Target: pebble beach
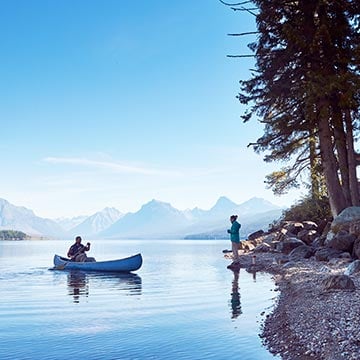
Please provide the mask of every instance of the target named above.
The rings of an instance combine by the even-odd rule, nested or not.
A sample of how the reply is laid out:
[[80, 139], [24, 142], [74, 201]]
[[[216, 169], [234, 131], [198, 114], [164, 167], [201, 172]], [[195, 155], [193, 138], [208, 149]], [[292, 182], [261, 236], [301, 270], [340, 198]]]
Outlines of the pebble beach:
[[[323, 263], [312, 259], [308, 259], [282, 264], [281, 259], [281, 254], [271, 253], [258, 253], [239, 251], [240, 261], [235, 266], [246, 269], [250, 272], [258, 271], [272, 273], [279, 294], [273, 312], [264, 319], [260, 336], [264, 344], [272, 353], [280, 355], [283, 360], [305, 360], [309, 359], [328, 360], [351, 360], [360, 359], [360, 279], [359, 275], [351, 276], [355, 289], [346, 290], [328, 289], [325, 284], [326, 280], [331, 275], [340, 275], [344, 273], [349, 263], [347, 259], [339, 259], [335, 261]], [[231, 254], [225, 254], [225, 257], [231, 259]]]

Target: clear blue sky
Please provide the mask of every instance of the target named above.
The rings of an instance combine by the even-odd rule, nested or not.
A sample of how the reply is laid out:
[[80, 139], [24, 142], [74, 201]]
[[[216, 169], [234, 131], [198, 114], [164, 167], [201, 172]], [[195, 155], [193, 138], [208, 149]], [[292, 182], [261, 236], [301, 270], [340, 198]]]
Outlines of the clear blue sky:
[[183, 0], [179, 1], [151, 0], [64, 0], [60, 1], [42, 0], [0, 0], [0, 122], [1, 130], [0, 153], [0, 196], [15, 204], [33, 209], [37, 215], [47, 217], [68, 217], [83, 214], [91, 214], [107, 206], [113, 206], [124, 212], [135, 211], [144, 203], [154, 198], [171, 204], [180, 209], [196, 207], [210, 208], [219, 196], [224, 195], [239, 203], [253, 196], [263, 197], [277, 204], [291, 205], [300, 193], [294, 192], [284, 197], [275, 197], [263, 184], [265, 175], [281, 165], [268, 165], [246, 145], [259, 137], [263, 131], [257, 122], [243, 124], [240, 117], [244, 109], [235, 98], [238, 91], [238, 81], [250, 77], [251, 60], [226, 58], [227, 54], [248, 53], [246, 45], [252, 38], [229, 38], [226, 33], [254, 31], [254, 18], [249, 14], [232, 11], [216, 0]]

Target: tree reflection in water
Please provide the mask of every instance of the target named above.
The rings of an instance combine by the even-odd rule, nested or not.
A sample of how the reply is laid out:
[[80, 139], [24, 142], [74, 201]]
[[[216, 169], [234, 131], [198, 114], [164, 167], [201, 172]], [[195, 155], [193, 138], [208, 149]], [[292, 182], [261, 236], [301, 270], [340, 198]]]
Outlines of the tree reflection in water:
[[70, 271], [67, 276], [68, 295], [73, 296], [73, 303], [79, 303], [81, 297], [87, 298], [90, 293], [90, 287], [93, 286], [98, 287], [100, 282], [102, 288], [107, 285], [110, 285], [109, 289], [114, 290], [125, 291], [127, 295], [141, 295], [142, 289], [142, 282], [141, 277], [135, 274], [129, 273], [88, 273], [80, 271]]

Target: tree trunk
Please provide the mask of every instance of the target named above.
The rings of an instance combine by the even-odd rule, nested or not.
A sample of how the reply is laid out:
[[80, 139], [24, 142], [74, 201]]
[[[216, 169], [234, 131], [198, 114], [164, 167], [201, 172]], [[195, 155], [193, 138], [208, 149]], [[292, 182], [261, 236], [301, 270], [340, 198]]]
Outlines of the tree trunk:
[[349, 182], [351, 198], [351, 202], [353, 206], [360, 206], [360, 197], [359, 192], [358, 181], [356, 171], [356, 162], [354, 146], [353, 128], [350, 111], [348, 108], [345, 112], [346, 135], [347, 145], [348, 158], [349, 174]]
[[318, 159], [316, 157], [316, 140], [313, 129], [310, 130], [309, 144], [309, 148], [310, 168], [311, 190], [311, 197], [314, 199], [318, 199], [320, 196], [320, 188], [317, 164]]
[[319, 138], [320, 148], [325, 180], [327, 185], [330, 205], [332, 214], [335, 218], [346, 206], [345, 198], [339, 181], [337, 161], [333, 151], [332, 133], [329, 124], [329, 113], [326, 101], [323, 101], [323, 105], [319, 107], [320, 110], [318, 118]]
[[341, 179], [341, 185], [344, 196], [346, 202], [346, 206], [351, 206], [352, 201], [351, 200], [349, 173], [348, 154], [346, 140], [346, 135], [344, 130], [344, 126], [342, 117], [342, 113], [338, 106], [332, 106], [332, 121], [334, 134], [335, 144], [339, 167]]

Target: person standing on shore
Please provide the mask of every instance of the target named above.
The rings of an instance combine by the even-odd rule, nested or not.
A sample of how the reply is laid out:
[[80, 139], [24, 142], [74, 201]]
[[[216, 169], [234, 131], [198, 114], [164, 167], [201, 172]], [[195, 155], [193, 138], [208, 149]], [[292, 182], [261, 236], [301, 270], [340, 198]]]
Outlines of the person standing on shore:
[[230, 238], [232, 246], [232, 250], [234, 261], [235, 262], [237, 262], [239, 258], [238, 252], [239, 248], [240, 241], [240, 237], [239, 233], [241, 226], [237, 221], [238, 216], [236, 215], [232, 215], [230, 216], [231, 228], [226, 231], [230, 234]]

